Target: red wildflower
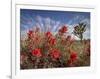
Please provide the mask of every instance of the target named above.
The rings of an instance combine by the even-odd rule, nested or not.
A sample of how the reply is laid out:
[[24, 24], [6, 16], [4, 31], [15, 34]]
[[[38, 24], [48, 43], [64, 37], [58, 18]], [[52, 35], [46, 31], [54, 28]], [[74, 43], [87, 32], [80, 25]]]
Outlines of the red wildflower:
[[77, 53], [75, 52], [71, 52], [70, 57], [71, 58], [67, 61], [67, 65], [72, 66], [76, 65], [73, 63], [76, 62], [77, 58]]
[[32, 37], [33, 31], [31, 30], [29, 30], [28, 35], [29, 38]]
[[68, 44], [70, 45], [75, 41], [74, 37], [73, 39], [69, 34], [66, 39], [66, 42], [70, 43]]
[[55, 38], [51, 38], [49, 41], [49, 42], [51, 45], [55, 45], [56, 43], [56, 39]]
[[60, 33], [64, 33], [69, 29], [65, 26], [64, 26], [59, 30]]
[[71, 40], [71, 36], [69, 34], [66, 39], [68, 41], [70, 41]]
[[60, 51], [56, 49], [53, 49], [51, 52], [51, 57], [55, 59], [59, 59], [60, 57]]
[[73, 62], [74, 61], [77, 59], [77, 53], [75, 52], [71, 52], [70, 58]]
[[32, 52], [32, 55], [37, 57], [41, 57], [42, 56], [41, 51], [38, 47], [36, 50], [35, 48]]
[[51, 32], [47, 31], [49, 32], [46, 32], [46, 37], [48, 37], [48, 38], [52, 36]]

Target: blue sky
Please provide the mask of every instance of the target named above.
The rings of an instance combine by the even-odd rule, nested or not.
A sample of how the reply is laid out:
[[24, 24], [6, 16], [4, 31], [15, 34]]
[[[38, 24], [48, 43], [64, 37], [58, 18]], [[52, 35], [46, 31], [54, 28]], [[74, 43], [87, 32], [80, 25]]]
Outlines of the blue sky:
[[63, 11], [58, 11], [42, 10], [26, 9], [21, 9], [20, 12], [20, 24], [21, 32], [25, 32], [26, 30], [31, 29], [37, 27], [38, 27], [42, 30], [40, 31], [48, 31], [48, 30], [52, 32], [55, 32], [59, 30], [59, 28], [62, 28], [60, 27], [64, 25], [68, 26], [69, 30], [69, 33], [71, 33], [73, 29], [74, 26], [80, 22], [85, 22], [83, 23], [87, 24], [87, 30], [85, 36], [86, 38], [90, 38], [90, 13], [88, 12], [79, 12]]

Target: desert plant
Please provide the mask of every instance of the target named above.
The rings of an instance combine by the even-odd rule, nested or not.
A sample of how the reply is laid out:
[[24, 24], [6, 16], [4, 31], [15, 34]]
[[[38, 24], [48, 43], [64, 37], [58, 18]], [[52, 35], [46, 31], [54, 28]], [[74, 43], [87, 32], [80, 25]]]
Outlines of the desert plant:
[[79, 38], [80, 38], [81, 43], [83, 39], [83, 34], [86, 30], [86, 24], [82, 23], [80, 23], [74, 27], [73, 34]]
[[[38, 32], [37, 30], [28, 30], [27, 34], [26, 32], [26, 36], [25, 40], [21, 39], [20, 42], [21, 43], [20, 46], [20, 65], [21, 69], [30, 69], [45, 68], [49, 68], [66, 67], [70, 67], [85, 66], [87, 65], [88, 67], [90, 60], [90, 40], [84, 40], [84, 44], [79, 41], [80, 40], [75, 40], [72, 36], [68, 34], [68, 27], [66, 26], [62, 26], [58, 31], [56, 35], [52, 32], [50, 31], [44, 32], [40, 32], [38, 28]], [[84, 27], [87, 25], [81, 24], [83, 25], [79, 24], [80, 25], [75, 27], [75, 31], [77, 35], [79, 34], [77, 30], [84, 29], [81, 31], [85, 31], [86, 28]], [[79, 47], [81, 46], [85, 48], [83, 48]], [[85, 32], [80, 33], [82, 34]], [[80, 55], [81, 50], [82, 52]]]

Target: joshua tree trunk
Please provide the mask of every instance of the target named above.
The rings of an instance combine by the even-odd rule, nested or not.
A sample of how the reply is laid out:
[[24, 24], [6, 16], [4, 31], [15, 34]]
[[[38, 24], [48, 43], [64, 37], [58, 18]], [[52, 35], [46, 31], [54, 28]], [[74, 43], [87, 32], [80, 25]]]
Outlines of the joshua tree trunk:
[[82, 33], [81, 35], [80, 33], [80, 40], [81, 38], [80, 42], [82, 43], [83, 37]]

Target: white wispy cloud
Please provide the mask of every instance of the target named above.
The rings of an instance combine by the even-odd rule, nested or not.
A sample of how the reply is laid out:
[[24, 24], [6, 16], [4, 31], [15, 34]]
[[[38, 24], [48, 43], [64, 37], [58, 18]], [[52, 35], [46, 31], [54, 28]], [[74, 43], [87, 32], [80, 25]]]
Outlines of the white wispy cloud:
[[45, 17], [45, 18], [38, 15], [36, 18], [37, 22], [36, 20], [36, 25], [40, 27], [38, 28], [42, 29], [40, 30], [45, 32], [46, 31], [48, 31], [55, 32], [60, 25], [60, 21], [56, 21], [52, 19], [49, 17]]
[[35, 25], [38, 26], [39, 26], [40, 30], [43, 31], [44, 31], [43, 27], [44, 29], [43, 18], [40, 16], [36, 16], [36, 21]]
[[[34, 25], [33, 23], [33, 25], [30, 29], [35, 29], [33, 28], [37, 27], [41, 29], [39, 30], [44, 32], [47, 31], [56, 32], [63, 26], [61, 22], [59, 21], [54, 20], [49, 17], [42, 17], [38, 15], [37, 15], [35, 19], [36, 20]], [[84, 32], [84, 37], [85, 39], [89, 39], [90, 37], [90, 20], [88, 18], [84, 18], [84, 16], [83, 16], [77, 15], [79, 16], [72, 17], [74, 18], [70, 20], [65, 24], [68, 28], [68, 30], [67, 34], [72, 36], [74, 38], [78, 40], [79, 40], [79, 38], [73, 34], [72, 33], [74, 29], [74, 27], [76, 24], [75, 25], [76, 22], [74, 21], [79, 20], [81, 21], [79, 22], [83, 22], [87, 25], [87, 29], [85, 33]], [[29, 28], [26, 28], [29, 26], [25, 25], [24, 26], [26, 30], [21, 31], [21, 37], [24, 38], [25, 38], [27, 31], [28, 29], [29, 31]]]
[[58, 30], [60, 26], [60, 21], [55, 22], [55, 25], [54, 25], [51, 31], [53, 32], [58, 31]]
[[75, 21], [80, 21], [84, 19], [84, 16], [78, 15], [77, 16], [73, 16], [73, 18], [69, 20], [67, 24], [75, 24], [77, 22]]

